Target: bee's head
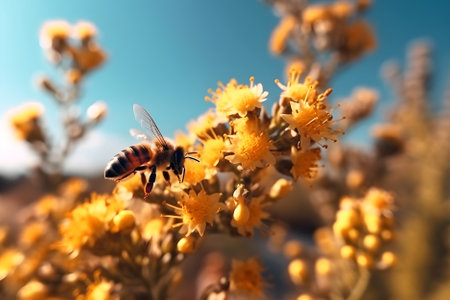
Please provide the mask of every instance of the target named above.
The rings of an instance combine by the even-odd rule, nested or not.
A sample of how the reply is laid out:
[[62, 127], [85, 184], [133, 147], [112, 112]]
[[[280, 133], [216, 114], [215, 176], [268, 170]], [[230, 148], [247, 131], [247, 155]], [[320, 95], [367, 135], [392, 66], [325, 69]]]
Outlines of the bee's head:
[[179, 176], [183, 174], [184, 162], [185, 159], [184, 154], [184, 149], [181, 147], [177, 147], [174, 151], [171, 160], [171, 168], [175, 174], [180, 180]]

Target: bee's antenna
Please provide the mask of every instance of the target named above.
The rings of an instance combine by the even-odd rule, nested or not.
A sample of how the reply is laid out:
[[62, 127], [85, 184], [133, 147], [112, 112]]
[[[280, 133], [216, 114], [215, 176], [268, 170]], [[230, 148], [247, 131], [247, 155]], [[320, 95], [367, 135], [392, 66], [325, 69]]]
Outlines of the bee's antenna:
[[194, 154], [195, 154], [199, 153], [195, 151], [191, 152], [186, 152], [185, 155], [186, 156]]
[[184, 157], [195, 161], [197, 162], [200, 162], [200, 160], [196, 158], [190, 156], [186, 156]]

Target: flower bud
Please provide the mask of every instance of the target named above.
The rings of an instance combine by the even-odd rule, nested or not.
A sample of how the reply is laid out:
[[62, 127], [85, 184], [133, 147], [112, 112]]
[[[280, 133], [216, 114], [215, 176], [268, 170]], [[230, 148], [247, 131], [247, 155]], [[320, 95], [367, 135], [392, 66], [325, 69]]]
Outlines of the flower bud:
[[250, 212], [248, 206], [243, 203], [239, 203], [235, 209], [233, 213], [233, 219], [237, 222], [241, 224], [247, 222], [248, 218], [249, 220]]
[[195, 238], [191, 236], [187, 236], [180, 239], [177, 244], [177, 249], [179, 252], [187, 254], [188, 253], [192, 253], [195, 249]]
[[110, 231], [117, 232], [125, 230], [130, 229], [135, 226], [135, 217], [133, 212], [129, 210], [122, 210], [124, 211], [120, 211], [116, 216], [115, 215], [112, 221], [113, 223], [112, 230]]
[[99, 102], [96, 102], [90, 106], [89, 107], [87, 111], [87, 115], [89, 119], [96, 123], [103, 119], [105, 116], [107, 111], [107, 107], [106, 103], [102, 101], [97, 101]]
[[283, 197], [290, 193], [292, 189], [292, 182], [287, 180], [283, 178], [282, 178], [278, 180], [277, 180], [273, 186], [271, 188], [269, 195], [272, 198], [278, 199]]
[[305, 283], [308, 278], [308, 269], [306, 263], [301, 259], [295, 259], [289, 264], [288, 268], [288, 272], [292, 281], [296, 284], [300, 285], [301, 284]]

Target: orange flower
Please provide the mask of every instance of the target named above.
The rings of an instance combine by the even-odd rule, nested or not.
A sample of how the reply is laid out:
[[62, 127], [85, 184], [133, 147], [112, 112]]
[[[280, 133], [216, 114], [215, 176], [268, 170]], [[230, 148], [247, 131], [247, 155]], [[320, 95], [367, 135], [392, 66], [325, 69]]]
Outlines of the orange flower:
[[289, 16], [284, 17], [277, 26], [272, 33], [270, 41], [270, 50], [275, 54], [281, 54], [285, 49], [287, 40], [289, 36], [295, 27], [296, 23], [295, 17], [291, 15], [287, 15]]

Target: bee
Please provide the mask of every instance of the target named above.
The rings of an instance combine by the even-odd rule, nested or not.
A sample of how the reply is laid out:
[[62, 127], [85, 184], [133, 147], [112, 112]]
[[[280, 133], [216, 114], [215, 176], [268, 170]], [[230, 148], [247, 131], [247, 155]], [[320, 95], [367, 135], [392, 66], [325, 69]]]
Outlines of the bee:
[[[191, 159], [199, 162], [199, 160], [189, 155], [196, 154], [196, 152], [185, 152], [182, 146], [175, 146], [167, 142], [162, 135], [155, 122], [148, 112], [140, 105], [134, 104], [133, 108], [135, 119], [141, 126], [144, 131], [134, 129], [130, 129], [130, 134], [138, 139], [143, 140], [143, 142], [133, 145], [121, 151], [113, 157], [104, 170], [104, 178], [118, 182], [127, 178], [135, 173], [140, 172], [142, 181], [145, 187], [145, 193], [147, 197], [151, 193], [156, 177], [156, 171], [161, 170], [166, 181], [170, 180], [169, 170], [171, 170], [177, 177], [180, 182], [184, 181], [185, 169], [184, 163], [185, 159]], [[145, 173], [148, 169], [151, 172], [147, 180]], [[154, 141], [150, 138], [153, 137]]]

